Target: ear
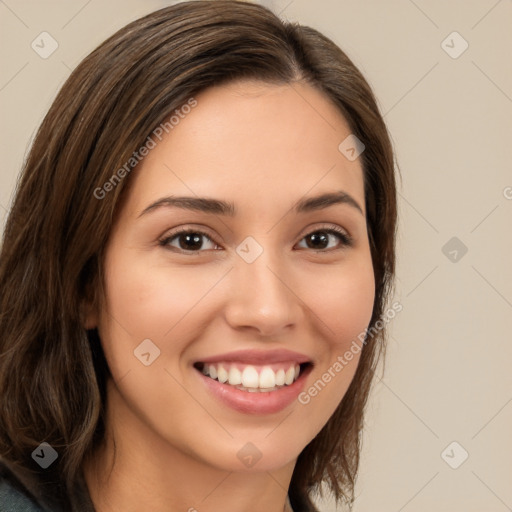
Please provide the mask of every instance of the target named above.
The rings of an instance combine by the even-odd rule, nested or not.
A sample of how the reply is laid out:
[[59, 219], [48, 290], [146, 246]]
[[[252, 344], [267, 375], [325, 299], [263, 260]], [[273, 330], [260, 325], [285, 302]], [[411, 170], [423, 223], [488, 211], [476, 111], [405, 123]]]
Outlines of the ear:
[[98, 309], [98, 290], [96, 284], [93, 280], [86, 285], [80, 305], [80, 320], [82, 325], [87, 331], [98, 327], [99, 320]]
[[94, 261], [93, 263], [89, 263], [88, 276], [90, 276], [82, 290], [80, 301], [80, 321], [83, 327], [87, 330], [94, 329], [98, 327], [100, 316], [98, 312], [102, 310], [98, 306], [100, 303], [100, 290], [99, 290], [97, 274], [94, 274], [91, 268], [95, 268]]
[[86, 330], [90, 330], [96, 328], [98, 325], [98, 316], [95, 308], [92, 303], [88, 301], [84, 301], [81, 306], [81, 322], [83, 326]]

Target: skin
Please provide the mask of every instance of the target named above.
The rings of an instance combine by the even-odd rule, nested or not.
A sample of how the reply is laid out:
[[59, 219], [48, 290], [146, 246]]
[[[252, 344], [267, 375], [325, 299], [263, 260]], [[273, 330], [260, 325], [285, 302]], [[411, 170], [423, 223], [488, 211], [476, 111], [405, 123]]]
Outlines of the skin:
[[[205, 388], [192, 364], [202, 358], [241, 349], [288, 349], [307, 354], [315, 364], [306, 384], [306, 391], [349, 348], [353, 340], [368, 326], [373, 308], [375, 285], [366, 225], [363, 177], [360, 159], [350, 162], [337, 147], [351, 133], [347, 122], [326, 96], [307, 84], [274, 85], [244, 81], [209, 89], [196, 96], [198, 104], [145, 158], [129, 178], [133, 180], [110, 237], [105, 255], [106, 295], [102, 311], [90, 312], [86, 323], [89, 328], [97, 326], [113, 377], [107, 388], [107, 442], [83, 469], [97, 512], [125, 511], [282, 512], [297, 457], [327, 422], [345, 394], [358, 365], [358, 353], [307, 406], [296, 401], [276, 414], [254, 415], [238, 412], [217, 401]], [[163, 207], [138, 217], [148, 205], [168, 195], [198, 196], [233, 201], [239, 213], [234, 217]], [[337, 204], [315, 211], [297, 214], [291, 208], [300, 198], [342, 190], [352, 196], [364, 213], [347, 204]], [[181, 227], [206, 231], [200, 249], [185, 251], [186, 241], [177, 236], [164, 247], [157, 242]], [[354, 239], [349, 248], [335, 235], [329, 235], [328, 244], [316, 249], [309, 235], [332, 225], [340, 227]], [[263, 247], [263, 253], [250, 265], [236, 253], [236, 247], [249, 235]], [[162, 351], [150, 366], [144, 366], [134, 355], [134, 349], [148, 338]], [[236, 453], [250, 441], [263, 456], [253, 467], [245, 467]], [[113, 438], [117, 454], [113, 465]]]

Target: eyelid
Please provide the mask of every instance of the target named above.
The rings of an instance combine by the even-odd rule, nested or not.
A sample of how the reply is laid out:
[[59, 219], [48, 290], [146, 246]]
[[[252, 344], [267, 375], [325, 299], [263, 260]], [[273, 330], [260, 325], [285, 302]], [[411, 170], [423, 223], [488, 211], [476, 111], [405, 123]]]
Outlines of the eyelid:
[[319, 226], [313, 225], [308, 226], [302, 233], [299, 240], [300, 241], [306, 236], [312, 233], [319, 231], [334, 231], [338, 234], [343, 235], [350, 241], [353, 241], [353, 239], [349, 232], [345, 229], [336, 224], [328, 223], [324, 223]]
[[165, 231], [164, 234], [158, 237], [158, 241], [165, 240], [176, 237], [179, 234], [192, 232], [204, 235], [204, 236], [209, 238], [211, 241], [215, 242], [215, 236], [209, 228], [202, 226], [191, 224], [187, 224], [182, 226], [172, 229]]

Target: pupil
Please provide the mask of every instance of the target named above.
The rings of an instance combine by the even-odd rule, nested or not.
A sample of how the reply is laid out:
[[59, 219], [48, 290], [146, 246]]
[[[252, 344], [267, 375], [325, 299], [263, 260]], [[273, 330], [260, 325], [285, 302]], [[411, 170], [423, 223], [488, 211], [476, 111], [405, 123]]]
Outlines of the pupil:
[[[201, 235], [197, 234], [185, 234], [180, 236], [180, 247], [181, 245], [183, 249], [190, 250], [192, 248], [201, 248], [202, 244], [201, 239]], [[182, 240], [186, 240], [185, 244], [181, 244]], [[185, 247], [182, 246], [185, 245]]]
[[320, 241], [322, 248], [325, 248], [328, 244], [328, 237], [326, 233], [324, 232], [318, 232], [318, 234], [316, 233], [312, 234], [309, 238], [313, 243], [313, 248], [318, 248], [317, 242]]

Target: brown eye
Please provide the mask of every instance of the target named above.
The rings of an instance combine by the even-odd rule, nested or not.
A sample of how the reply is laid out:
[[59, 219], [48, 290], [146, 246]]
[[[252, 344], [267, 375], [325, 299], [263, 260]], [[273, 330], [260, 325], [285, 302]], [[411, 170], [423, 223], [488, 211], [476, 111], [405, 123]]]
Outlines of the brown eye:
[[[215, 249], [217, 246], [206, 233], [196, 230], [182, 230], [178, 232], [170, 235], [159, 242], [162, 246], [173, 248], [184, 251], [193, 252], [199, 252], [205, 248], [203, 239], [207, 239], [214, 247], [207, 247], [206, 249]], [[174, 241], [178, 244], [173, 246]]]
[[[167, 236], [159, 241], [159, 245], [173, 250], [191, 253], [199, 253], [205, 250], [216, 250], [220, 247], [213, 241], [209, 235], [199, 230], [186, 229], [182, 229]], [[311, 232], [300, 241], [306, 241], [306, 248], [322, 252], [326, 252], [330, 250], [334, 250], [352, 245], [352, 238], [345, 232], [338, 228], [333, 227], [328, 229], [319, 229]], [[334, 241], [338, 238], [338, 244]]]
[[342, 243], [339, 243], [337, 248], [344, 247], [352, 245], [352, 239], [344, 232], [340, 230], [332, 228], [333, 229], [322, 229], [314, 231], [305, 236], [302, 240], [306, 240], [306, 248], [322, 251], [328, 249], [336, 249], [336, 245], [329, 247], [329, 244], [332, 240], [337, 238]]

